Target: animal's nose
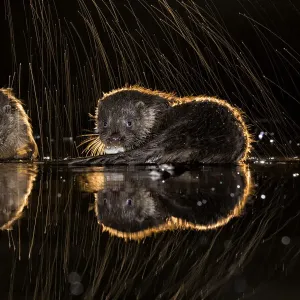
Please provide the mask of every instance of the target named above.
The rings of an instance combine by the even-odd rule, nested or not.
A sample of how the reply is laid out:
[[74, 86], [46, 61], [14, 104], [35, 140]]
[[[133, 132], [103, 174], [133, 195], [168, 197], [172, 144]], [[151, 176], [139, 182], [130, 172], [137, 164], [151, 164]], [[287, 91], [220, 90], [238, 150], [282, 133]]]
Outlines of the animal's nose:
[[111, 140], [114, 141], [120, 141], [120, 135], [116, 133], [115, 133], [111, 135]]

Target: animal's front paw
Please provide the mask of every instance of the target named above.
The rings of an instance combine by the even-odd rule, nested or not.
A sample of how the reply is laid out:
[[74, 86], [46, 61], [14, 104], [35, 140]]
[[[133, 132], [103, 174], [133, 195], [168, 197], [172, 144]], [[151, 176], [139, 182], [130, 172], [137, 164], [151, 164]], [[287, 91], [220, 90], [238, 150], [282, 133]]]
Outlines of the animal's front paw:
[[124, 155], [120, 154], [106, 154], [108, 155], [103, 155], [95, 157], [91, 157], [79, 159], [75, 159], [72, 161], [67, 164], [69, 165], [102, 165], [121, 164], [126, 164], [126, 158]]
[[103, 155], [98, 157], [94, 159], [91, 158], [88, 162], [92, 165], [106, 165], [123, 164], [127, 164], [126, 158], [124, 155], [120, 154], [106, 154], [108, 155]]

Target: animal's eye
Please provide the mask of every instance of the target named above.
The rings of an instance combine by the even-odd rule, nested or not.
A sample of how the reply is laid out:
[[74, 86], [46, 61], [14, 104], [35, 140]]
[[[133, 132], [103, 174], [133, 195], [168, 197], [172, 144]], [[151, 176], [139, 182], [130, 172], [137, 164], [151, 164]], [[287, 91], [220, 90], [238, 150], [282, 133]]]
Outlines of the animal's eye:
[[104, 198], [103, 201], [105, 205], [107, 202], [107, 198]]
[[103, 121], [103, 127], [105, 127], [105, 129], [108, 125], [109, 124], [105, 121]]
[[9, 105], [5, 105], [3, 108], [3, 112], [6, 114], [10, 114], [12, 111], [12, 107]]
[[132, 126], [132, 122], [131, 121], [127, 121], [126, 124], [127, 127], [131, 127]]
[[127, 199], [126, 202], [127, 205], [130, 206], [132, 205], [132, 199]]

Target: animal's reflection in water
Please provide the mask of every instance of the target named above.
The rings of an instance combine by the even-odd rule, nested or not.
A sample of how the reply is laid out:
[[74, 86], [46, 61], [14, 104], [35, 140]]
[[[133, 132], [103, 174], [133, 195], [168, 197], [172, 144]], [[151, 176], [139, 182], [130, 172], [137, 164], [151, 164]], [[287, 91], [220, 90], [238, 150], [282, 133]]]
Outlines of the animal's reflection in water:
[[[9, 299], [17, 299], [19, 295], [26, 295], [28, 299], [57, 299], [81, 294], [84, 299], [234, 299], [251, 292], [269, 280], [271, 274], [278, 272], [278, 265], [297, 264], [298, 247], [282, 246], [280, 240], [285, 233], [278, 231], [285, 227], [287, 221], [291, 221], [291, 228], [296, 227], [299, 213], [297, 186], [298, 179], [293, 177], [294, 171], [269, 167], [259, 171], [253, 168], [255, 183], [255, 193], [252, 198], [259, 198], [245, 208], [246, 201], [251, 188], [249, 171], [243, 167], [209, 167], [158, 180], [151, 179], [149, 170], [125, 167], [73, 169], [51, 168], [43, 167], [39, 171], [39, 177], [32, 192], [29, 208], [26, 212], [26, 222], [8, 234], [2, 231], [1, 266], [3, 275], [2, 282], [3, 290], [10, 290]], [[261, 257], [266, 257], [267, 268], [261, 264]], [[126, 242], [117, 236], [135, 240]], [[101, 228], [110, 232], [111, 236], [102, 232]], [[139, 243], [134, 241], [149, 236]], [[15, 246], [7, 247], [8, 242]], [[235, 292], [236, 283], [239, 293]], [[265, 194], [265, 200], [259, 196]]]
[[33, 164], [4, 163], [0, 165], [0, 230], [7, 230], [11, 229], [14, 222], [20, 218], [24, 209], [28, 203], [28, 198], [31, 192], [33, 185], [35, 179], [37, 174], [37, 167]]
[[113, 235], [127, 239], [141, 239], [153, 233], [169, 230], [182, 230], [186, 229], [205, 230], [217, 228], [226, 224], [233, 218], [240, 215], [251, 190], [251, 184], [250, 171], [244, 166], [222, 168], [207, 166], [200, 170], [186, 172], [178, 176], [171, 177], [165, 180], [160, 179], [154, 180], [147, 174], [143, 175], [128, 171], [110, 171], [106, 169], [102, 172], [88, 173], [80, 177], [81, 185], [90, 186], [95, 195], [95, 210], [97, 218], [103, 229]]

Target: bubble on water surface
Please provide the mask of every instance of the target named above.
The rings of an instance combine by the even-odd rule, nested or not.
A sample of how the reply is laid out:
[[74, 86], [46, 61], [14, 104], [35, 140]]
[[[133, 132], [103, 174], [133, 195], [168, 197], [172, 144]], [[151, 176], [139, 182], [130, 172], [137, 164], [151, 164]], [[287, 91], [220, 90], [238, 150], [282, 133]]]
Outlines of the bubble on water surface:
[[77, 296], [82, 294], [84, 290], [83, 285], [79, 282], [75, 282], [71, 284], [70, 287], [70, 293], [73, 295]]
[[76, 272], [71, 272], [68, 276], [68, 282], [72, 284], [73, 283], [80, 282], [81, 280], [81, 276]]
[[283, 236], [281, 240], [282, 244], [286, 245], [290, 244], [291, 239], [289, 238], [291, 237], [285, 236], [284, 237]]

